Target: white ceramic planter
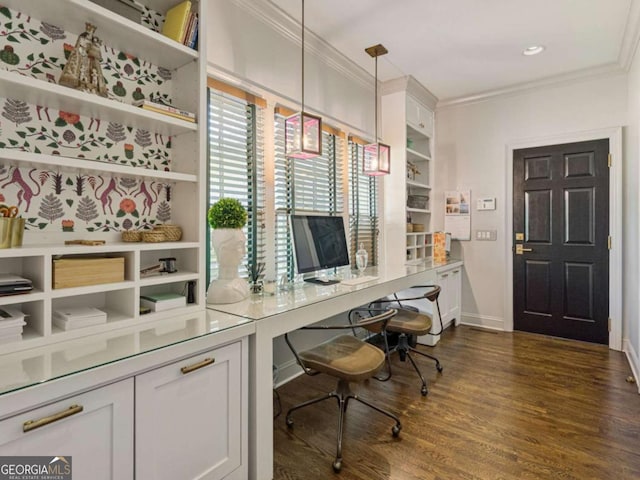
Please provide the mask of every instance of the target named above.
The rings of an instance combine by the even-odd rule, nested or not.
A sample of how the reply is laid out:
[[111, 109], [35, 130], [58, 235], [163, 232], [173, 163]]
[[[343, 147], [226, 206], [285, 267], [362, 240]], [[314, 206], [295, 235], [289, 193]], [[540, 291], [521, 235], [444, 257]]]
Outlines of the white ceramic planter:
[[212, 281], [207, 292], [207, 304], [222, 304], [238, 302], [248, 297], [249, 293], [248, 283], [245, 279], [239, 278], [238, 271], [238, 267], [245, 254], [246, 248], [246, 238], [242, 230], [238, 229], [214, 229], [211, 233], [211, 243], [216, 255], [219, 267], [218, 279]]

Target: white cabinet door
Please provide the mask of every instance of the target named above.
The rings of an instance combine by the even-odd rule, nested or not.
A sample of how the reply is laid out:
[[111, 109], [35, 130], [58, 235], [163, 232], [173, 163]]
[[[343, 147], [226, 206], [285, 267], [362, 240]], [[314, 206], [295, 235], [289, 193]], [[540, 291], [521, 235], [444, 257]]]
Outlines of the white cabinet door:
[[443, 324], [446, 328], [453, 320], [457, 326], [460, 322], [461, 284], [461, 267], [457, 267], [444, 271], [438, 272], [438, 283], [441, 287], [442, 291], [439, 299], [442, 316]]
[[[133, 479], [133, 380], [129, 379], [103, 387], [3, 420], [0, 424], [0, 456], [27, 456], [66, 457], [71, 457], [72, 477], [79, 479], [106, 480], [120, 480]], [[26, 422], [33, 422], [26, 425], [37, 428], [24, 432]]]
[[231, 474], [235, 475], [242, 463], [242, 395], [247, 395], [246, 388], [242, 388], [242, 342], [237, 342], [137, 376], [135, 381], [136, 401], [136, 480], [160, 480], [221, 479]]
[[461, 267], [451, 270], [447, 285], [448, 291], [449, 312], [448, 310], [449, 320], [454, 320], [456, 326], [460, 324], [461, 310]]
[[406, 120], [415, 130], [420, 132], [429, 137], [433, 136], [433, 115], [431, 111], [411, 97], [407, 97], [406, 106]]

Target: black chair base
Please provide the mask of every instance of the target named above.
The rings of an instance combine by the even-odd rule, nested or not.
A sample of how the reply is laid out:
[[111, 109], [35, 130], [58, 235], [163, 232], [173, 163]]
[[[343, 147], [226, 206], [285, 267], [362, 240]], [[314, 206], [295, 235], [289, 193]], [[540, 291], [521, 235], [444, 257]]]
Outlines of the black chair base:
[[[415, 341], [415, 337], [411, 338], [405, 334], [399, 334], [396, 345], [390, 350], [389, 355], [394, 352], [398, 352], [400, 360], [404, 363], [407, 358], [420, 378], [422, 383], [421, 390], [421, 394], [425, 397], [428, 393], [428, 388], [427, 383], [418, 366], [411, 355], [412, 352], [432, 360], [436, 362], [436, 368], [439, 373], [443, 373], [443, 367], [436, 357], [423, 352], [411, 345], [418, 345]], [[387, 375], [384, 377], [374, 377], [380, 381], [386, 381], [390, 379], [392, 375], [391, 368], [390, 359], [387, 357]]]
[[349, 400], [353, 399], [392, 419], [396, 422], [392, 429], [392, 433], [393, 437], [398, 437], [402, 427], [401, 423], [398, 417], [389, 412], [378, 407], [361, 398], [351, 391], [348, 381], [340, 379], [338, 383], [335, 391], [314, 399], [299, 404], [289, 409], [286, 416], [286, 425], [291, 429], [294, 423], [291, 416], [294, 411], [330, 398], [336, 398], [338, 403], [339, 411], [336, 457], [332, 465], [333, 469], [336, 473], [340, 472], [342, 465], [342, 443], [344, 419]]

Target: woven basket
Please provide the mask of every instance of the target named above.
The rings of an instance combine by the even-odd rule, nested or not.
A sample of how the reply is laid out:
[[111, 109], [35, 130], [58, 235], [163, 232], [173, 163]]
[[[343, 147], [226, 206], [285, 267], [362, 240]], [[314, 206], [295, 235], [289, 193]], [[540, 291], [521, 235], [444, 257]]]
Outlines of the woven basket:
[[409, 232], [413, 232], [413, 224], [411, 223], [407, 223], [406, 226], [406, 232], [411, 233]]
[[145, 242], [156, 243], [165, 241], [165, 237], [164, 233], [159, 231], [154, 230], [152, 231], [148, 231], [142, 232], [142, 240]]
[[121, 233], [122, 241], [125, 242], [140, 242], [142, 239], [142, 232], [140, 231], [122, 231]]
[[423, 224], [418, 224], [414, 223], [413, 225], [412, 223], [413, 232], [424, 232], [425, 230], [425, 225]]
[[154, 228], [154, 231], [163, 232], [166, 241], [177, 241], [181, 240], [182, 236], [182, 228], [176, 225], [166, 224], [158, 225]]

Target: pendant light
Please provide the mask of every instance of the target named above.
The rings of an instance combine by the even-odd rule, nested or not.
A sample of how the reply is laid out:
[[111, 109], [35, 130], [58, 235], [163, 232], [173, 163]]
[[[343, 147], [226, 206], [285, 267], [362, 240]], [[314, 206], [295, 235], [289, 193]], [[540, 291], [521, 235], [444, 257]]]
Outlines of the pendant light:
[[288, 157], [304, 159], [314, 158], [321, 155], [322, 147], [321, 133], [322, 131], [322, 121], [321, 117], [310, 114], [304, 111], [304, 90], [305, 86], [304, 77], [304, 53], [305, 48], [304, 41], [305, 30], [304, 21], [304, 0], [302, 0], [302, 33], [301, 37], [302, 49], [302, 66], [301, 85], [302, 89], [301, 106], [300, 112], [294, 114], [285, 119], [285, 155]]
[[363, 168], [363, 173], [367, 175], [374, 176], [386, 175], [390, 173], [390, 146], [379, 142], [378, 131], [378, 81], [377, 77], [378, 67], [378, 57], [389, 52], [383, 45], [379, 44], [365, 49], [368, 54], [375, 59], [375, 143], [369, 144], [364, 146]]

